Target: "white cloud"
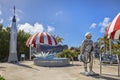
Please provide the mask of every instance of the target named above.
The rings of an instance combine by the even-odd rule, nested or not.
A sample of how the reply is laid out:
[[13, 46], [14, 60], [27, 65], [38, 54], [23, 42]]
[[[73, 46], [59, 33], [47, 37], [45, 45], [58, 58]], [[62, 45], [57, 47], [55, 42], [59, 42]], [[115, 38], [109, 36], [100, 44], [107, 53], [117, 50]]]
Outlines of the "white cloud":
[[90, 27], [91, 28], [96, 28], [97, 24], [96, 23], [92, 23]]
[[20, 21], [20, 17], [16, 15], [16, 21], [19, 22]]
[[3, 19], [0, 19], [0, 20], [1, 25], [4, 21]]
[[107, 27], [109, 23], [110, 18], [106, 17], [107, 18], [104, 18], [103, 22], [100, 22], [99, 25], [105, 27]]
[[102, 33], [104, 33], [106, 28], [107, 28], [110, 23], [110, 18], [109, 17], [105, 17], [103, 21], [101, 22], [98, 23], [100, 24], [94, 23], [92, 23], [90, 27], [91, 28], [96, 28], [97, 24], [100, 28], [101, 26], [100, 31]]
[[19, 24], [18, 26], [18, 30], [23, 30], [28, 33], [33, 34], [38, 32], [42, 32], [44, 29], [43, 25], [38, 23], [33, 24], [35, 25], [28, 24], [30, 23], [27, 23], [23, 24]]
[[[0, 19], [0, 24], [3, 23], [4, 20], [1, 18]], [[2, 15], [2, 11], [0, 9], [0, 15]]]
[[48, 26], [47, 31], [48, 32], [52, 32], [56, 29], [54, 27]]
[[107, 28], [110, 23], [110, 18], [106, 17], [106, 19], [105, 17], [103, 21], [99, 23], [99, 26], [101, 26], [100, 32], [103, 33], [104, 33], [106, 28]]
[[59, 11], [54, 14], [57, 16], [63, 14], [63, 12], [61, 11]]

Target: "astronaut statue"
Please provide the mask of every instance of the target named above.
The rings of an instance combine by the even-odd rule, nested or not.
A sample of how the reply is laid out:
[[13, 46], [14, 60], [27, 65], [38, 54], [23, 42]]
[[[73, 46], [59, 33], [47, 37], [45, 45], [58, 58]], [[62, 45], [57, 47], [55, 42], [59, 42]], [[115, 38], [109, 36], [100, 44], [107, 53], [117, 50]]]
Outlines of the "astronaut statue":
[[[92, 36], [90, 32], [87, 32], [85, 35], [86, 39], [82, 42], [82, 44], [80, 48], [81, 54], [80, 58], [81, 60], [84, 64], [84, 68], [85, 72], [82, 73], [85, 75], [94, 75], [95, 74], [92, 69], [93, 69], [93, 53], [92, 55], [93, 47], [93, 41], [91, 39]], [[89, 62], [89, 72], [87, 69], [87, 65]]]

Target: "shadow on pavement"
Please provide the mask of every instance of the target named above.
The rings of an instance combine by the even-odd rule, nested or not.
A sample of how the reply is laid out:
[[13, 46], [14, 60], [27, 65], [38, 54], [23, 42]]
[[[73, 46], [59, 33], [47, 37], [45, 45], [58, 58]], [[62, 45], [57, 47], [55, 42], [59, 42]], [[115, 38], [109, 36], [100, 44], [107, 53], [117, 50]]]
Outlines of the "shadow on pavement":
[[[109, 80], [120, 80], [120, 79], [109, 77], [111, 76], [110, 74], [108, 78], [108, 75], [100, 75], [96, 76], [90, 76], [96, 79], [100, 79]], [[114, 76], [116, 77], [115, 74]], [[119, 78], [119, 77], [118, 76], [118, 78]]]
[[[63, 68], [76, 66], [82, 66], [78, 64], [68, 64], [70, 65], [60, 66], [42, 66], [40, 67], [44, 67], [55, 68]], [[36, 64], [36, 66], [37, 66], [37, 65]]]
[[31, 67], [31, 66], [19, 63], [20, 64], [15, 64], [18, 66], [19, 66], [32, 69], [39, 71], [41, 70]]
[[118, 77], [118, 75], [106, 74], [102, 74], [108, 76], [113, 76]]
[[0, 66], [0, 69], [7, 68], [5, 67], [4, 67]]

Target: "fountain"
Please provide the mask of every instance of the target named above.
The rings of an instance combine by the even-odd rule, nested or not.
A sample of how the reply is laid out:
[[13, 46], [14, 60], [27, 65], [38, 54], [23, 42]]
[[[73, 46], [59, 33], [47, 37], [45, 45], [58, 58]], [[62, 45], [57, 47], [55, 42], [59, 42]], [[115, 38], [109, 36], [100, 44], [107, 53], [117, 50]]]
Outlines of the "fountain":
[[34, 60], [34, 64], [40, 66], [52, 67], [56, 67], [65, 66], [69, 65], [69, 59], [67, 58], [58, 58], [55, 56], [56, 54], [57, 53], [49, 54], [49, 52], [46, 53], [42, 52], [37, 54], [36, 53]]
[[32, 36], [27, 40], [26, 45], [30, 47], [30, 61], [31, 59], [31, 45], [33, 45], [33, 46], [36, 50], [37, 53], [34, 54], [35, 58], [34, 59], [34, 64], [39, 66], [43, 66], [54, 67], [65, 66], [69, 65], [69, 59], [67, 58], [57, 58], [56, 55], [57, 53], [63, 51], [63, 50], [68, 48], [68, 46], [66, 45], [58, 45], [58, 43], [56, 39], [50, 34], [46, 32], [39, 32], [41, 33], [37, 33]]

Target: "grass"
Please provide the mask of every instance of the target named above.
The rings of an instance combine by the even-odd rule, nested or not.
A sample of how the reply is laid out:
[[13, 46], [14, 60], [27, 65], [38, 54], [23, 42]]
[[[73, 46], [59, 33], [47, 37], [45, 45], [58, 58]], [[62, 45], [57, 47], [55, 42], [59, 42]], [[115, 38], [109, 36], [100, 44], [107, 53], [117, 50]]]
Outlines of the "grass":
[[5, 78], [0, 75], [0, 80], [5, 80]]

